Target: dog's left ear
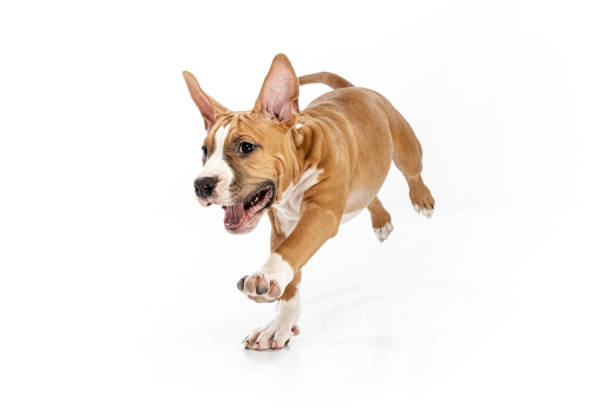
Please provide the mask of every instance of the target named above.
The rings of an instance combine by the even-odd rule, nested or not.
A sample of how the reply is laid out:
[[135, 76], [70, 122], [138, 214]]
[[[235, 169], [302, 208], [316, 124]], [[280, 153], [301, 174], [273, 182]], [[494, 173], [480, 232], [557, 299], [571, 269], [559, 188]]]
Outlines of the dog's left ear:
[[194, 75], [187, 71], [183, 71], [183, 76], [187, 85], [190, 94], [194, 102], [198, 108], [204, 120], [206, 130], [209, 131], [216, 122], [219, 115], [228, 111], [224, 106], [202, 91], [198, 82]]
[[299, 82], [294, 70], [287, 56], [283, 54], [277, 54], [273, 60], [269, 71], [265, 79], [253, 111], [264, 115], [270, 119], [276, 119], [289, 126], [294, 126], [299, 110], [298, 102], [299, 92]]

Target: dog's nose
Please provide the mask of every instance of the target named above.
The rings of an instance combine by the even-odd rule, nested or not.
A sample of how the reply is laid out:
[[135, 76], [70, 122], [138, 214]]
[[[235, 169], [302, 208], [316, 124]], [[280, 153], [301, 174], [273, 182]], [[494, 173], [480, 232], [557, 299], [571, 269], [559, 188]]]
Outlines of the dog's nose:
[[210, 196], [218, 182], [218, 179], [215, 177], [203, 177], [195, 180], [194, 182], [195, 192], [198, 197], [202, 198], [206, 198]]

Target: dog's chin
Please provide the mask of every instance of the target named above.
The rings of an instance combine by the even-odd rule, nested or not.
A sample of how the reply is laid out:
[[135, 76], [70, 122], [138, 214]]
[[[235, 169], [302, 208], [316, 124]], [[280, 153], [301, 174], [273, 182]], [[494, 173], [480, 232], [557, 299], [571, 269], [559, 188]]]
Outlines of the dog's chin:
[[275, 185], [269, 181], [261, 184], [243, 200], [231, 206], [223, 206], [224, 212], [224, 226], [227, 231], [233, 234], [243, 234], [252, 231], [257, 225], [266, 209], [272, 205], [275, 194]]
[[259, 222], [262, 216], [265, 212], [265, 208], [253, 216], [250, 220], [244, 222], [236, 227], [228, 227], [226, 224], [225, 227], [226, 231], [232, 234], [245, 234], [250, 232], [255, 229]]

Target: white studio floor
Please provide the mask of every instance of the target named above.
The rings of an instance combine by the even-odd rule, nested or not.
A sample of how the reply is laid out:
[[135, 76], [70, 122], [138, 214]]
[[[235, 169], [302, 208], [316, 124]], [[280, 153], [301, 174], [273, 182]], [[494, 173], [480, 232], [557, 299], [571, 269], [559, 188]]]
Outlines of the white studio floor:
[[[526, 214], [504, 214], [468, 207], [445, 210], [443, 204], [431, 220], [420, 217], [406, 205], [388, 204], [396, 229], [382, 246], [374, 237], [366, 212], [344, 226], [338, 236], [328, 243], [304, 270], [301, 334], [279, 353], [243, 350], [239, 344], [248, 331], [267, 320], [274, 305], [260, 305], [247, 300], [235, 289], [235, 282], [249, 267], [254, 268], [265, 259], [267, 225], [263, 224], [251, 236], [235, 237], [224, 234], [216, 223], [209, 235], [183, 215], [180, 222], [159, 222], [166, 234], [142, 236], [131, 250], [128, 237], [118, 238], [119, 244], [110, 248], [112, 252], [136, 250], [124, 258], [136, 263], [120, 266], [110, 259], [101, 259], [92, 272], [81, 276], [74, 271], [34, 285], [32, 294], [48, 299], [49, 309], [30, 306], [34, 325], [20, 328], [26, 333], [15, 346], [21, 352], [7, 357], [18, 369], [8, 381], [8, 390], [26, 405], [52, 400], [71, 406], [131, 406], [164, 407], [227, 406], [286, 402], [293, 406], [327, 406], [334, 401], [353, 405], [430, 406], [551, 406], [556, 404], [602, 406], [600, 390], [609, 384], [609, 301], [605, 287], [582, 291], [592, 283], [567, 280], [572, 266], [592, 266], [579, 257], [582, 248], [569, 248], [560, 236], [549, 233], [555, 217], [524, 218]], [[177, 229], [190, 224], [191, 239], [176, 240]], [[222, 216], [214, 210], [197, 220], [202, 223]], [[87, 288], [82, 293], [70, 293], [73, 287]], [[201, 251], [201, 265], [191, 251]], [[194, 204], [192, 216], [203, 213]], [[37, 384], [35, 394], [26, 384]]]

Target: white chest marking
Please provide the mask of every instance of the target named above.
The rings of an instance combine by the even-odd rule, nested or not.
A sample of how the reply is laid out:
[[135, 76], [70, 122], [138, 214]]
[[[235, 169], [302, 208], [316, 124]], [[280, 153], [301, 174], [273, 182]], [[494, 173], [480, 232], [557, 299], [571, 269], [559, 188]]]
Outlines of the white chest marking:
[[234, 175], [230, 167], [224, 159], [223, 150], [224, 144], [230, 129], [230, 124], [218, 128], [215, 134], [215, 144], [213, 152], [207, 159], [201, 172], [198, 177], [217, 177], [219, 181], [215, 190], [220, 202], [225, 203], [230, 203], [230, 193], [229, 188], [233, 180]]
[[282, 233], [287, 236], [291, 233], [297, 224], [300, 216], [300, 209], [304, 193], [318, 182], [318, 177], [323, 171], [316, 168], [310, 168], [305, 171], [300, 179], [295, 185], [292, 182], [285, 191], [281, 200], [274, 204], [275, 214], [279, 222]]

